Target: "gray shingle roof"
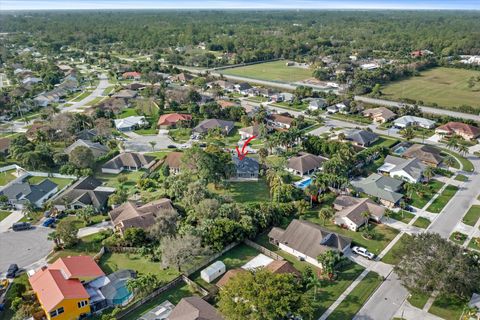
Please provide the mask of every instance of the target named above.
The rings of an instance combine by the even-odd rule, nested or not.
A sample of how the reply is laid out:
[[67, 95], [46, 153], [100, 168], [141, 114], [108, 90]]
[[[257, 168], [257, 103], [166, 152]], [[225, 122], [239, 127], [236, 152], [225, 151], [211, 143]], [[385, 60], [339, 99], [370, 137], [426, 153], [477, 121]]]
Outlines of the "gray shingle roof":
[[237, 156], [233, 156], [233, 161], [236, 167], [237, 174], [240, 173], [249, 173], [258, 174], [259, 168], [259, 163], [255, 159], [248, 157], [243, 158], [243, 160], [240, 160]]
[[145, 155], [138, 153], [129, 152], [125, 152], [118, 155], [103, 165], [102, 168], [109, 169], [121, 169], [127, 167], [146, 168], [148, 164], [155, 160], [155, 157]]
[[403, 183], [401, 180], [395, 179], [388, 176], [384, 176], [379, 174], [373, 173], [368, 177], [358, 181], [352, 181], [351, 185], [359, 191], [375, 197], [395, 203], [400, 200], [403, 196], [402, 194], [397, 192], [400, 188]]
[[204, 133], [208, 132], [209, 129], [219, 128], [226, 131], [227, 135], [234, 127], [234, 123], [233, 121], [229, 121], [217, 119], [206, 119], [197, 125], [193, 130], [195, 132], [200, 133]]
[[370, 131], [357, 129], [350, 129], [352, 130], [347, 130], [345, 133], [347, 141], [348, 140], [353, 141], [362, 146], [368, 145], [378, 139], [378, 135]]

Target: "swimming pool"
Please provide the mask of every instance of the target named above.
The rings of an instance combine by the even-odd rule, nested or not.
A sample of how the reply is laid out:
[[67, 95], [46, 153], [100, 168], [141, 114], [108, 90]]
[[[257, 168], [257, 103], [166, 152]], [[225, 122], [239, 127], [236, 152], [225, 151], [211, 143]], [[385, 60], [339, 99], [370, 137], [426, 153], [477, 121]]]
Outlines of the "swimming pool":
[[115, 283], [114, 288], [115, 286], [115, 292], [111, 300], [114, 305], [121, 305], [127, 301], [129, 300], [132, 295], [132, 293], [127, 289], [126, 284], [127, 279], [122, 279]]
[[308, 177], [309, 178], [302, 179], [302, 180], [295, 183], [295, 185], [297, 188], [304, 189], [309, 186], [312, 182], [312, 178]]
[[407, 149], [407, 148], [403, 146], [400, 146], [396, 148], [393, 152], [394, 154], [399, 155], [403, 155], [403, 154]]

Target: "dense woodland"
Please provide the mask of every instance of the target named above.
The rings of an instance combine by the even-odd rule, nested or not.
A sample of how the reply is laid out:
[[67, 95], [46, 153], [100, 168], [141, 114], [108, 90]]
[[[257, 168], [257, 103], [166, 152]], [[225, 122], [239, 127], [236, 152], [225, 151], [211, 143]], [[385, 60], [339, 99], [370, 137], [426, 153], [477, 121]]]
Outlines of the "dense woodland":
[[[480, 20], [477, 12], [377, 11], [222, 11], [220, 15], [219, 11], [148, 11], [54, 12], [6, 13], [2, 15], [1, 32], [18, 32], [12, 40], [27, 45], [39, 41], [43, 52], [59, 53], [62, 46], [67, 45], [83, 50], [122, 51], [131, 50], [139, 53], [170, 54], [169, 48], [204, 43], [209, 50], [236, 54], [235, 62], [244, 62], [280, 58], [313, 60], [320, 55], [338, 55], [345, 58], [354, 51], [367, 56], [373, 49], [377, 56], [394, 57], [405, 57], [411, 50], [422, 49], [432, 50], [438, 57], [459, 54], [480, 54]], [[2, 50], [2, 59], [5, 60], [5, 50]]]

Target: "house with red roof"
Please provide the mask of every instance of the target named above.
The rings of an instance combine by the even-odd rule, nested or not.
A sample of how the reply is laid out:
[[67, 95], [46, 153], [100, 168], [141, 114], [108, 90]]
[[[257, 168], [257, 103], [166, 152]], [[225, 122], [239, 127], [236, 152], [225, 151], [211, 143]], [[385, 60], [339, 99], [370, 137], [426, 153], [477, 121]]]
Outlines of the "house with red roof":
[[192, 116], [188, 114], [172, 113], [168, 114], [161, 115], [157, 123], [158, 127], [161, 128], [172, 128], [176, 126], [178, 122], [188, 122], [192, 120]]
[[480, 128], [474, 126], [459, 122], [449, 122], [445, 124], [436, 128], [435, 132], [441, 135], [449, 136], [452, 135], [458, 135], [467, 140], [471, 140], [477, 138], [480, 134]]
[[135, 71], [131, 71], [129, 72], [125, 72], [122, 74], [122, 78], [125, 79], [132, 79], [139, 80], [141, 77], [141, 73]]
[[83, 283], [105, 275], [93, 258], [89, 256], [73, 256], [69, 257], [60, 258], [50, 265], [42, 268], [29, 277], [29, 281], [45, 313], [47, 319], [54, 319], [58, 320], [75, 319], [86, 316], [91, 312], [90, 305], [90, 296]]

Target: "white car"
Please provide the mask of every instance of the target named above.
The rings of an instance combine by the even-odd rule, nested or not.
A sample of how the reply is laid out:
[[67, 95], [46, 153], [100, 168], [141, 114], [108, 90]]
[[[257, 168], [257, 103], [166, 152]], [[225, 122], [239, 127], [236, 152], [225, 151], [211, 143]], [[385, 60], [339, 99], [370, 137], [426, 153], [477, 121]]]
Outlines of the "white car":
[[370, 260], [374, 259], [375, 257], [375, 255], [374, 254], [369, 252], [366, 248], [355, 246], [352, 249], [353, 252], [366, 258]]

